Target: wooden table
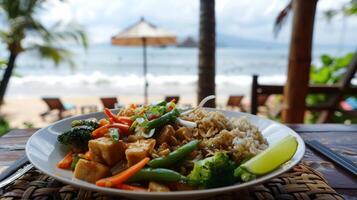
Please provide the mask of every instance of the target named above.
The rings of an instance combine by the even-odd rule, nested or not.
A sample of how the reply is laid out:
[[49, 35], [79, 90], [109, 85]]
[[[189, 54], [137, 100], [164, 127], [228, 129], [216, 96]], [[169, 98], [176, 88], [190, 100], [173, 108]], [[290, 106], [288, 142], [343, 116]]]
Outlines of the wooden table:
[[[331, 148], [337, 152], [357, 163], [357, 125], [336, 125], [329, 124], [325, 125], [289, 125], [292, 128], [302, 136], [304, 140], [316, 139], [317, 140]], [[357, 199], [357, 177], [355, 177], [350, 173], [332, 163], [326, 158], [314, 152], [308, 148], [302, 162], [312, 167], [322, 173], [332, 187], [347, 199]], [[24, 150], [26, 142], [31, 135], [37, 130], [35, 129], [16, 129], [18, 130], [13, 130], [4, 136], [0, 138], [0, 172], [10, 165], [24, 154]]]

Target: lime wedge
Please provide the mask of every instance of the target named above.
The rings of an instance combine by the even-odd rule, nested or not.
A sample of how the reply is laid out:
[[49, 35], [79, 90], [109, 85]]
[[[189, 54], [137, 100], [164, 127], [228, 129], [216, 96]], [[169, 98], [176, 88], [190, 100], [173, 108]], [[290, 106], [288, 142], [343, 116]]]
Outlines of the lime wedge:
[[298, 144], [295, 137], [288, 135], [280, 141], [273, 145], [269, 147], [264, 151], [241, 165], [242, 168], [253, 174], [258, 175], [262, 175], [270, 172], [277, 168], [292, 158], [295, 153], [297, 149]]

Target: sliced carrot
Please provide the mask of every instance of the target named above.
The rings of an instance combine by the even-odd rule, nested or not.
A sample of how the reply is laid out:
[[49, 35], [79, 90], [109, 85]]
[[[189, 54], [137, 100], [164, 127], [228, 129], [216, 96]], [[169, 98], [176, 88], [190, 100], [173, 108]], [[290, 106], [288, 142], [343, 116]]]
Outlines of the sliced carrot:
[[104, 108], [104, 113], [108, 118], [111, 123], [112, 123], [116, 122], [115, 118], [117, 117], [107, 108]]
[[119, 123], [126, 124], [130, 126], [133, 122], [133, 120], [129, 117], [121, 116], [117, 116], [113, 113], [107, 108], [105, 108], [104, 111], [105, 114], [108, 118], [111, 123]]
[[103, 120], [102, 118], [99, 122], [99, 126], [101, 127], [110, 123], [108, 120], [103, 118]]
[[120, 123], [126, 124], [130, 126], [132, 126], [130, 125], [134, 122], [133, 121], [130, 117], [122, 116], [116, 116], [116, 120]]
[[122, 133], [127, 135], [129, 132], [129, 128], [130, 128], [127, 124], [115, 123], [114, 124], [110, 124], [109, 127], [110, 128], [118, 128], [121, 132]]
[[67, 153], [65, 157], [57, 163], [57, 167], [62, 169], [66, 169], [70, 168], [71, 164], [73, 160], [73, 154], [72, 156], [73, 152], [71, 151], [68, 153]]
[[96, 184], [98, 186], [105, 187], [109, 187], [116, 186], [121, 184], [127, 180], [141, 169], [149, 162], [150, 158], [146, 157], [139, 162], [120, 173], [115, 175], [111, 177], [104, 178], [97, 181]]
[[93, 160], [93, 155], [91, 151], [87, 151], [84, 155], [84, 158], [87, 160]]
[[137, 108], [137, 105], [136, 104], [132, 104], [131, 103], [130, 108], [135, 109]]
[[119, 189], [125, 190], [136, 191], [148, 191], [148, 189], [146, 188], [135, 186], [124, 184], [121, 184], [114, 186]]
[[115, 128], [119, 129], [121, 134], [128, 135], [129, 133], [129, 129], [130, 127], [128, 125], [119, 123], [116, 123], [112, 124], [108, 124], [103, 126], [96, 129], [92, 132], [92, 137], [94, 138], [98, 138], [104, 136], [109, 130], [109, 128]]
[[104, 134], [108, 132], [109, 126], [109, 124], [102, 126], [96, 129], [92, 132], [92, 137], [94, 138], [98, 138], [104, 136]]

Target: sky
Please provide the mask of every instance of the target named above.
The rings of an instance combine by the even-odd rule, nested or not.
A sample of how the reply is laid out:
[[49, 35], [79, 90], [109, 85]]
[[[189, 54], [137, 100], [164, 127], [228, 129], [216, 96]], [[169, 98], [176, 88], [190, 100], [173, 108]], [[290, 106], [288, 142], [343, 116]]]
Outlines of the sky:
[[[88, 33], [91, 43], [109, 43], [112, 36], [128, 26], [139, 20], [142, 16], [149, 21], [156, 25], [169, 30], [177, 34], [180, 39], [189, 36], [198, 37], [199, 17], [199, 0], [102, 0], [98, 1], [94, 0], [69, 0], [63, 1], [51, 0], [46, 3], [44, 11], [39, 14], [46, 24], [52, 24], [59, 20], [67, 22], [74, 21], [83, 25]], [[218, 34], [234, 36], [263, 41], [271, 42], [288, 43], [291, 31], [291, 15], [288, 19], [278, 38], [274, 39], [272, 31], [274, 20], [278, 13], [287, 4], [288, 0], [216, 0], [216, 30]], [[319, 0], [318, 5], [315, 24], [314, 41], [315, 44], [339, 44], [342, 40], [342, 44], [351, 44], [351, 41], [357, 41], [357, 17], [350, 17], [343, 20], [341, 16], [337, 16], [332, 22], [328, 23], [322, 15], [323, 11], [333, 8], [338, 8], [349, 0]]]

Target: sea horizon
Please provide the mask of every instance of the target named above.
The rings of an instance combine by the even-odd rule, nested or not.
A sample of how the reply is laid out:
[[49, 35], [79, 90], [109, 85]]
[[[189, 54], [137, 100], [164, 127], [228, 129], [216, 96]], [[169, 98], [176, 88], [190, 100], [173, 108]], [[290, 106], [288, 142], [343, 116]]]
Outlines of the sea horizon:
[[[61, 96], [139, 95], [143, 92], [143, 68], [142, 47], [120, 47], [107, 44], [95, 44], [85, 51], [79, 46], [69, 44], [69, 48], [74, 52], [73, 58], [77, 67], [71, 68], [66, 62], [56, 66], [48, 60], [41, 60], [33, 53], [26, 53], [20, 56], [13, 77], [10, 82], [7, 94], [9, 97], [26, 96], [38, 97], [45, 96]], [[216, 79], [217, 93], [223, 95], [237, 94], [248, 95], [250, 90], [251, 78], [253, 74], [259, 75], [259, 82], [269, 84], [285, 84], [288, 56], [288, 46], [277, 46], [269, 47], [263, 46], [261, 47], [217, 47], [216, 58]], [[183, 95], [195, 95], [196, 89], [198, 67], [198, 48], [156, 47], [148, 47], [148, 70], [149, 94], [156, 95], [168, 95], [172, 94]], [[313, 50], [312, 64], [320, 65], [319, 56], [325, 53], [333, 55], [346, 53], [355, 50], [351, 48], [346, 48], [338, 53], [337, 47], [318, 47]], [[5, 55], [0, 55], [3, 59]]]

